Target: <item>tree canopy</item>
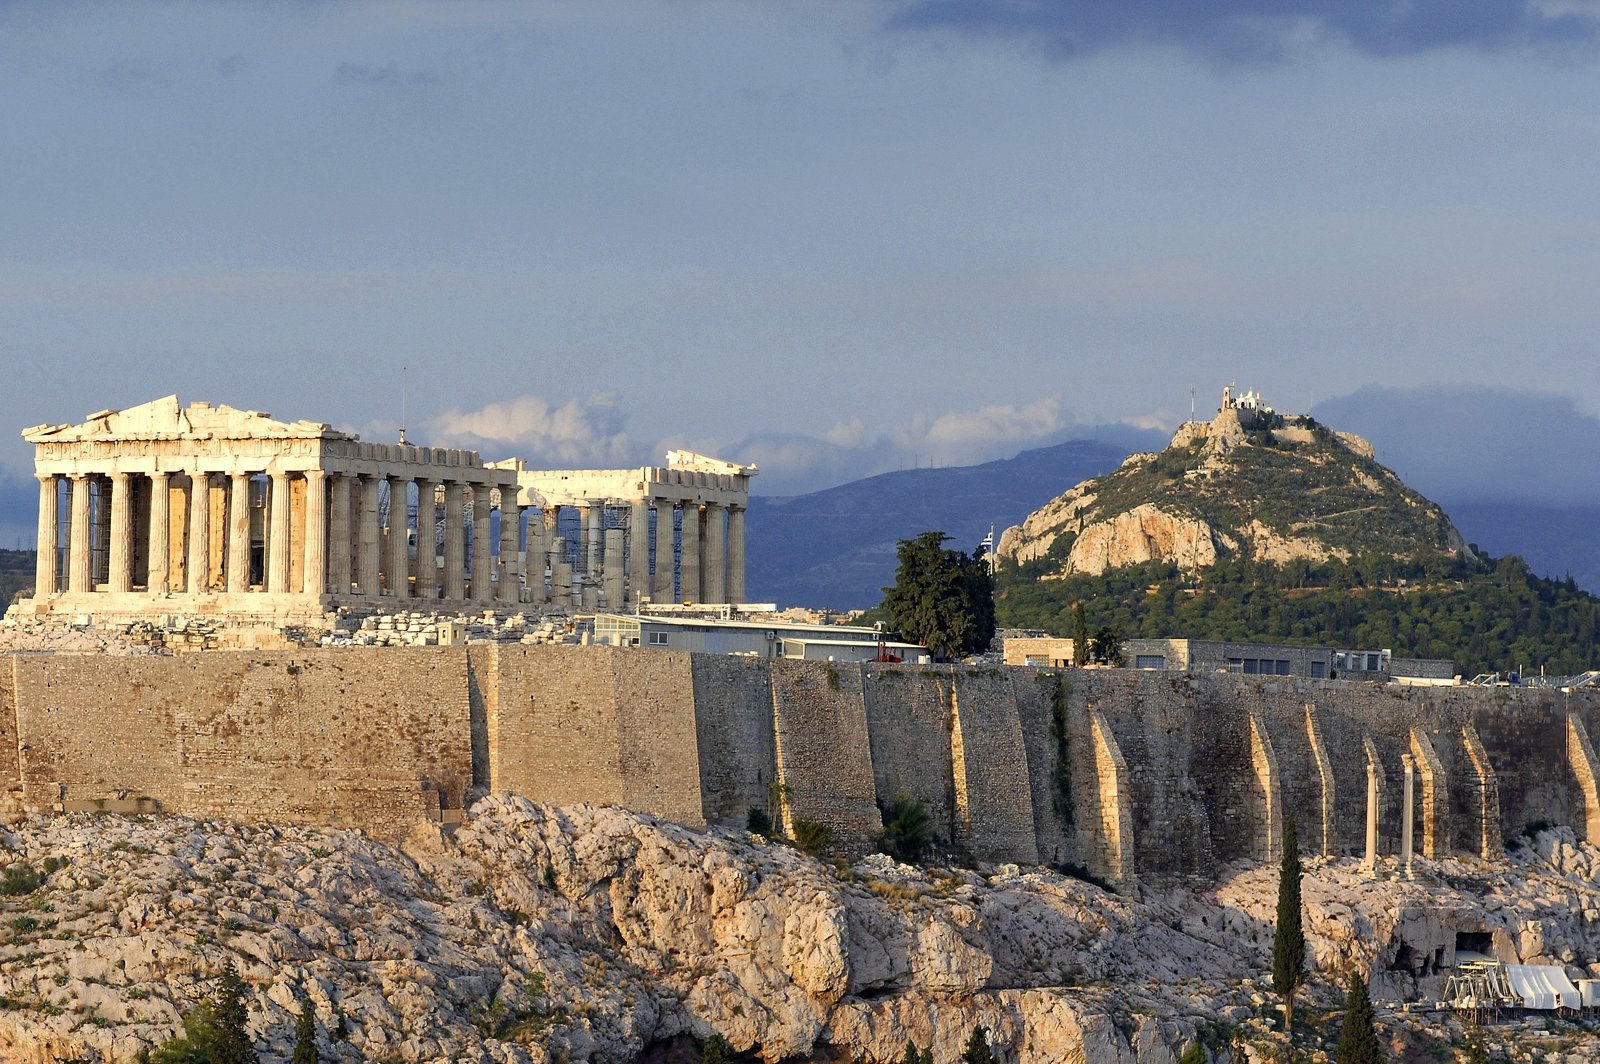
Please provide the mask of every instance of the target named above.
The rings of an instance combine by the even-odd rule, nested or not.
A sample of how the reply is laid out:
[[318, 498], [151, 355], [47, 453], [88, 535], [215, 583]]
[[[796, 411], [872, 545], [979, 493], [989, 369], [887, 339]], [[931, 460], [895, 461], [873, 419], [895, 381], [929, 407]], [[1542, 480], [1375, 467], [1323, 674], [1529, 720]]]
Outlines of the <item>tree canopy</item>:
[[885, 589], [884, 607], [892, 627], [908, 641], [925, 646], [941, 659], [985, 651], [992, 639], [996, 628], [993, 582], [987, 562], [978, 554], [969, 555], [943, 546], [948, 537], [941, 531], [928, 531], [912, 539], [899, 541], [896, 585]]

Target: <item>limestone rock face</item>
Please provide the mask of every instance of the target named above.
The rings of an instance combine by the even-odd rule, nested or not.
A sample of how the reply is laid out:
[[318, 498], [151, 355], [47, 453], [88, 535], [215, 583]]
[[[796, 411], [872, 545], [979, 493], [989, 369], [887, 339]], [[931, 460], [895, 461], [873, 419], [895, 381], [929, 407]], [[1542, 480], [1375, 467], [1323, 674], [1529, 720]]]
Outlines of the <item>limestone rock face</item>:
[[1218, 557], [1216, 534], [1210, 525], [1197, 519], [1166, 511], [1153, 504], [1144, 504], [1086, 527], [1073, 544], [1067, 562], [1067, 571], [1098, 575], [1107, 569], [1166, 559], [1189, 569], [1213, 565]]
[[[1001, 1059], [1026, 1064], [1171, 1064], [1201, 1031], [1238, 1030], [1214, 1061], [1273, 1059], [1269, 972], [1276, 868], [1244, 865], [1212, 888], [1145, 888], [1139, 897], [1113, 896], [1077, 879], [1008, 865], [982, 872], [907, 868], [881, 856], [837, 868], [740, 832], [698, 832], [609, 808], [540, 806], [519, 798], [485, 799], [451, 839], [422, 826], [400, 853], [353, 832], [114, 817], [31, 820], [5, 836], [10, 860], [47, 873], [38, 889], [0, 900], [12, 934], [0, 947], [0, 1060], [128, 1061], [172, 1034], [227, 961], [239, 967], [247, 987], [251, 1029], [265, 1060], [286, 1058], [302, 1000], [316, 1013], [324, 1061], [629, 1062], [678, 1038], [718, 1033], [769, 1061], [792, 1057], [892, 1063], [911, 1041], [953, 1061], [974, 1025], [985, 1025]], [[1304, 885], [1314, 974], [1303, 1000], [1333, 1007], [1351, 966], [1372, 970], [1385, 1032], [1404, 1043], [1419, 1020], [1382, 1009], [1382, 1000], [1431, 990], [1462, 929], [1491, 934], [1507, 960], [1550, 958], [1575, 974], [1600, 969], [1599, 853], [1567, 831], [1545, 833], [1500, 864], [1420, 861], [1417, 879], [1373, 878], [1350, 860], [1311, 860]], [[1595, 1059], [1600, 1042], [1582, 1035], [1569, 1059]], [[349, 1038], [331, 1038], [342, 1014]]]

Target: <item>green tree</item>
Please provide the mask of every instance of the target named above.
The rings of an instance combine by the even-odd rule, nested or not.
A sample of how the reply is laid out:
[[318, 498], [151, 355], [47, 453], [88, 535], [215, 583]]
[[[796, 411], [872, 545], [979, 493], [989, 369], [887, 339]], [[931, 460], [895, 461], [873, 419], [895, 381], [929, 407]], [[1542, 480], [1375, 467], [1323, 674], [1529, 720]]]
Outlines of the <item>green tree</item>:
[[1089, 644], [1090, 657], [1097, 662], [1117, 667], [1124, 666], [1124, 659], [1121, 634], [1115, 627], [1105, 626], [1099, 629]]
[[704, 1046], [702, 1057], [702, 1064], [732, 1064], [734, 1056], [731, 1046], [725, 1038], [719, 1033], [713, 1033], [707, 1040]]
[[902, 1064], [921, 1064], [921, 1050], [909, 1038], [902, 1059]]
[[1090, 640], [1085, 610], [1082, 600], [1076, 600], [1072, 607], [1072, 663], [1074, 667], [1082, 668], [1089, 661], [1089, 644]]
[[974, 1028], [966, 1044], [961, 1057], [963, 1064], [994, 1064], [994, 1060], [987, 1037], [987, 1030], [980, 1024]]
[[947, 535], [938, 531], [928, 531], [915, 538], [899, 541], [896, 585], [885, 589], [884, 605], [892, 625], [907, 640], [927, 647], [942, 660], [987, 649], [995, 631], [994, 585], [987, 563], [981, 558], [943, 547]]
[[308, 999], [302, 1005], [296, 1027], [296, 1039], [291, 1058], [291, 1064], [319, 1064], [320, 1057], [317, 1046], [315, 1012]]
[[1196, 1040], [1190, 1043], [1180, 1058], [1177, 1064], [1207, 1064], [1206, 1052], [1200, 1041]]
[[1273, 988], [1283, 1001], [1285, 1031], [1292, 1031], [1294, 999], [1305, 973], [1306, 945], [1303, 931], [1301, 889], [1302, 867], [1293, 815], [1287, 819], [1281, 863], [1273, 953]]
[[215, 1037], [209, 1052], [210, 1064], [257, 1064], [258, 1058], [247, 1028], [248, 1014], [244, 998], [244, 987], [236, 967], [230, 960], [224, 969], [213, 997], [213, 1006], [215, 1014]]
[[1349, 982], [1344, 1018], [1340, 1033], [1335, 1060], [1336, 1064], [1380, 1064], [1383, 1060], [1374, 1025], [1374, 1015], [1365, 978], [1355, 973]]

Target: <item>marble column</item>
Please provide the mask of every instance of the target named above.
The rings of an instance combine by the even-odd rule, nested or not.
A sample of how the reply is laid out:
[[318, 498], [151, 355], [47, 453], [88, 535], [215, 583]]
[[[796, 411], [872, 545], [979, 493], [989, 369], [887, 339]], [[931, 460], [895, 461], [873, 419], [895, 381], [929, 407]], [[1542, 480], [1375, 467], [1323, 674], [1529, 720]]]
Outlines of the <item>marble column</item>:
[[270, 540], [268, 553], [269, 567], [267, 590], [273, 594], [291, 594], [290, 577], [292, 570], [290, 552], [291, 528], [291, 502], [290, 479], [288, 472], [274, 472], [271, 477], [269, 505], [270, 529]]
[[519, 560], [521, 545], [520, 541], [521, 509], [514, 500], [516, 488], [504, 487], [501, 491], [501, 515], [500, 544], [496, 598], [503, 602], [518, 603], [521, 599], [521, 567]]
[[327, 590], [327, 491], [325, 474], [322, 470], [313, 469], [305, 471], [306, 491], [304, 542], [304, 562], [302, 578], [302, 593], [321, 597]]
[[736, 604], [746, 601], [745, 507], [735, 505], [728, 507], [727, 547], [727, 601]]
[[548, 545], [543, 510], [529, 514], [527, 525], [527, 542], [524, 554], [525, 560], [524, 573], [529, 599], [534, 605], [549, 602], [545, 581]]
[[37, 476], [40, 483], [36, 569], [34, 600], [39, 603], [57, 592], [58, 491], [58, 478], [52, 474], [44, 474]]
[[682, 524], [680, 540], [680, 602], [699, 603], [704, 600], [701, 584], [701, 515], [699, 505], [692, 503], [685, 503], [682, 508]]
[[473, 530], [471, 585], [471, 598], [482, 604], [493, 600], [493, 592], [491, 584], [492, 564], [491, 541], [491, 487], [485, 483], [472, 486]]
[[88, 474], [73, 474], [71, 478], [71, 488], [68, 537], [68, 590], [72, 592], [87, 592], [92, 590], [90, 568], [90, 480]]
[[445, 486], [445, 522], [443, 536], [443, 582], [445, 599], [459, 601], [465, 599], [464, 548], [465, 543], [464, 526], [464, 501], [465, 485], [458, 482], [447, 482]]
[[604, 538], [603, 587], [606, 609], [613, 612], [622, 610], [625, 593], [626, 577], [624, 560], [625, 548], [625, 532], [619, 528], [606, 529]]
[[580, 507], [580, 526], [578, 562], [585, 587], [597, 581], [601, 563], [604, 516], [603, 506], [595, 500], [586, 500]]
[[229, 518], [227, 556], [227, 590], [231, 593], [246, 593], [250, 587], [250, 496], [251, 476], [247, 473], [233, 473], [230, 478], [228, 509]]
[[648, 508], [643, 500], [635, 500], [630, 507], [628, 532], [629, 538], [627, 550], [627, 598], [636, 605], [650, 594], [649, 573], [649, 543]]
[[360, 508], [358, 516], [357, 543], [357, 581], [360, 594], [371, 597], [378, 596], [381, 566], [380, 549], [381, 533], [379, 521], [379, 477], [370, 476], [360, 479]]
[[708, 503], [705, 508], [704, 565], [702, 579], [705, 601], [720, 604], [726, 602], [725, 509], [722, 505]]
[[190, 473], [188, 548], [186, 565], [188, 592], [193, 595], [209, 592], [210, 542], [210, 474], [197, 470]]
[[669, 604], [674, 602], [674, 506], [664, 500], [658, 500], [655, 507], [656, 515], [655, 544], [655, 564], [653, 580], [651, 586], [652, 598], [655, 603]]
[[329, 555], [328, 580], [332, 593], [340, 598], [350, 595], [352, 581], [351, 558], [351, 493], [355, 481], [350, 475], [330, 472], [328, 476], [329, 483], [330, 513], [328, 544]]
[[170, 473], [159, 471], [151, 474], [151, 498], [149, 531], [147, 588], [152, 595], [165, 595], [169, 590], [170, 556]]
[[112, 475], [110, 537], [108, 556], [108, 587], [111, 592], [126, 593], [132, 590], [133, 565], [132, 474], [124, 472], [117, 472]]
[[408, 495], [410, 480], [392, 475], [388, 478], [389, 496], [386, 561], [384, 567], [388, 594], [402, 600], [410, 598], [409, 575]]
[[438, 587], [437, 502], [436, 498], [438, 482], [431, 480], [418, 480], [416, 566], [416, 598], [424, 600], [437, 599]]

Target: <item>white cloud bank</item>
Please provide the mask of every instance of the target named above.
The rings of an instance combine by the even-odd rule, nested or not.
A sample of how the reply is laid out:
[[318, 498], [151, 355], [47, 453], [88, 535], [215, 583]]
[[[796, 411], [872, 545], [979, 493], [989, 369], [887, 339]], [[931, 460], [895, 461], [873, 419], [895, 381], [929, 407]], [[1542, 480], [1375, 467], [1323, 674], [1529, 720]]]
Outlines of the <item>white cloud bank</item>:
[[616, 393], [596, 391], [583, 399], [571, 399], [558, 404], [542, 396], [531, 394], [465, 411], [450, 407], [429, 421], [432, 437], [446, 444], [509, 452], [536, 466], [591, 468], [639, 464], [640, 448], [625, 434], [626, 415], [619, 407]]

